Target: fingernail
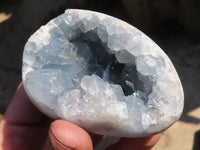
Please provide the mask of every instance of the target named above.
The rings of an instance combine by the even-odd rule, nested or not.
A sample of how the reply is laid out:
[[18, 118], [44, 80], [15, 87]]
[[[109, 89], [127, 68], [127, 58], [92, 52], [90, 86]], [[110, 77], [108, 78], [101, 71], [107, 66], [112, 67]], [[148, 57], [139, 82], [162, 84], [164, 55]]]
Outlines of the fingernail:
[[66, 146], [60, 142], [55, 138], [51, 132], [49, 132], [49, 136], [51, 140], [52, 144], [55, 149], [56, 150], [75, 150], [72, 148], [70, 148]]
[[22, 85], [23, 87], [23, 83], [22, 82], [18, 85], [17, 90], [21, 88]]

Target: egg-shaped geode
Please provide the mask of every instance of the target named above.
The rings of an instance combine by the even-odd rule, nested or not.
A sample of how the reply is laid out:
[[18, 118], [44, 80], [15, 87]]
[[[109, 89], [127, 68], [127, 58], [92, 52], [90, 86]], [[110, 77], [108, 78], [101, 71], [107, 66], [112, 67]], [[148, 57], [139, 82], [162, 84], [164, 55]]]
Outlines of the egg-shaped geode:
[[25, 89], [32, 102], [44, 113], [51, 117], [65, 119], [81, 126], [91, 132], [101, 134], [124, 137], [142, 137], [161, 132], [178, 120], [182, 112], [184, 97], [181, 83], [175, 69], [166, 54], [149, 38], [143, 33], [129, 24], [116, 18], [100, 13], [85, 10], [69, 9], [63, 14], [52, 20], [34, 33], [29, 39], [24, 48], [23, 61], [23, 80]]

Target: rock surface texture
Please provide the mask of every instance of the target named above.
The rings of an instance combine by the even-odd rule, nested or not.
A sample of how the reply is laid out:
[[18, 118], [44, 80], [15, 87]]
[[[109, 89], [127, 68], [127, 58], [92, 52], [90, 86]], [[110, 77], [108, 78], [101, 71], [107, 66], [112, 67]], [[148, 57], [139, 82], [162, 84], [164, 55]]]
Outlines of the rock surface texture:
[[180, 116], [182, 112], [184, 99], [182, 87], [178, 76], [171, 62], [165, 53], [149, 38], [143, 33], [131, 25], [116, 18], [103, 14], [95, 12], [83, 10], [69, 9], [63, 14], [52, 20], [33, 34], [29, 39], [25, 46], [23, 58], [23, 79], [25, 90], [34, 104], [44, 113], [54, 118], [62, 118], [73, 122], [94, 133], [124, 137], [143, 137], [160, 132], [172, 125]]

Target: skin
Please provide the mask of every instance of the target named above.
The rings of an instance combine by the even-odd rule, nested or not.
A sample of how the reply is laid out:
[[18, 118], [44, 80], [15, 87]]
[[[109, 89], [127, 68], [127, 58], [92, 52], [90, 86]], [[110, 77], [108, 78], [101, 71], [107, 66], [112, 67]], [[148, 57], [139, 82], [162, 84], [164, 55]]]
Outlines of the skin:
[[[94, 147], [100, 143], [104, 136], [89, 133], [82, 128], [70, 122], [63, 120], [57, 120], [53, 121], [49, 118], [40, 112], [31, 102], [25, 92], [22, 84], [20, 84], [13, 99], [4, 115], [4, 116], [0, 123], [0, 150], [93, 150]], [[158, 134], [149, 137], [141, 138], [123, 138], [115, 144], [107, 148], [107, 150], [150, 150], [157, 142], [162, 134]]]

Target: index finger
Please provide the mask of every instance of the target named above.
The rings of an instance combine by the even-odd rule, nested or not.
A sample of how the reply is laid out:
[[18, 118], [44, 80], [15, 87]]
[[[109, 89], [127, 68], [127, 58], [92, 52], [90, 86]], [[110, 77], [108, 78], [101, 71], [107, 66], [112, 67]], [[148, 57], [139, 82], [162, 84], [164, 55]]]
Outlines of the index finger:
[[5, 111], [4, 119], [6, 122], [14, 124], [35, 124], [41, 121], [44, 117], [44, 116], [32, 103], [28, 97], [24, 89], [23, 84], [24, 83], [21, 83], [18, 88], [6, 112]]
[[48, 134], [48, 127], [49, 125], [46, 117], [31, 103], [23, 88], [23, 84], [20, 84], [3, 118], [0, 123], [0, 149], [3, 150], [11, 149], [13, 150], [15, 149], [20, 150], [25, 149], [30, 150], [41, 149]]

